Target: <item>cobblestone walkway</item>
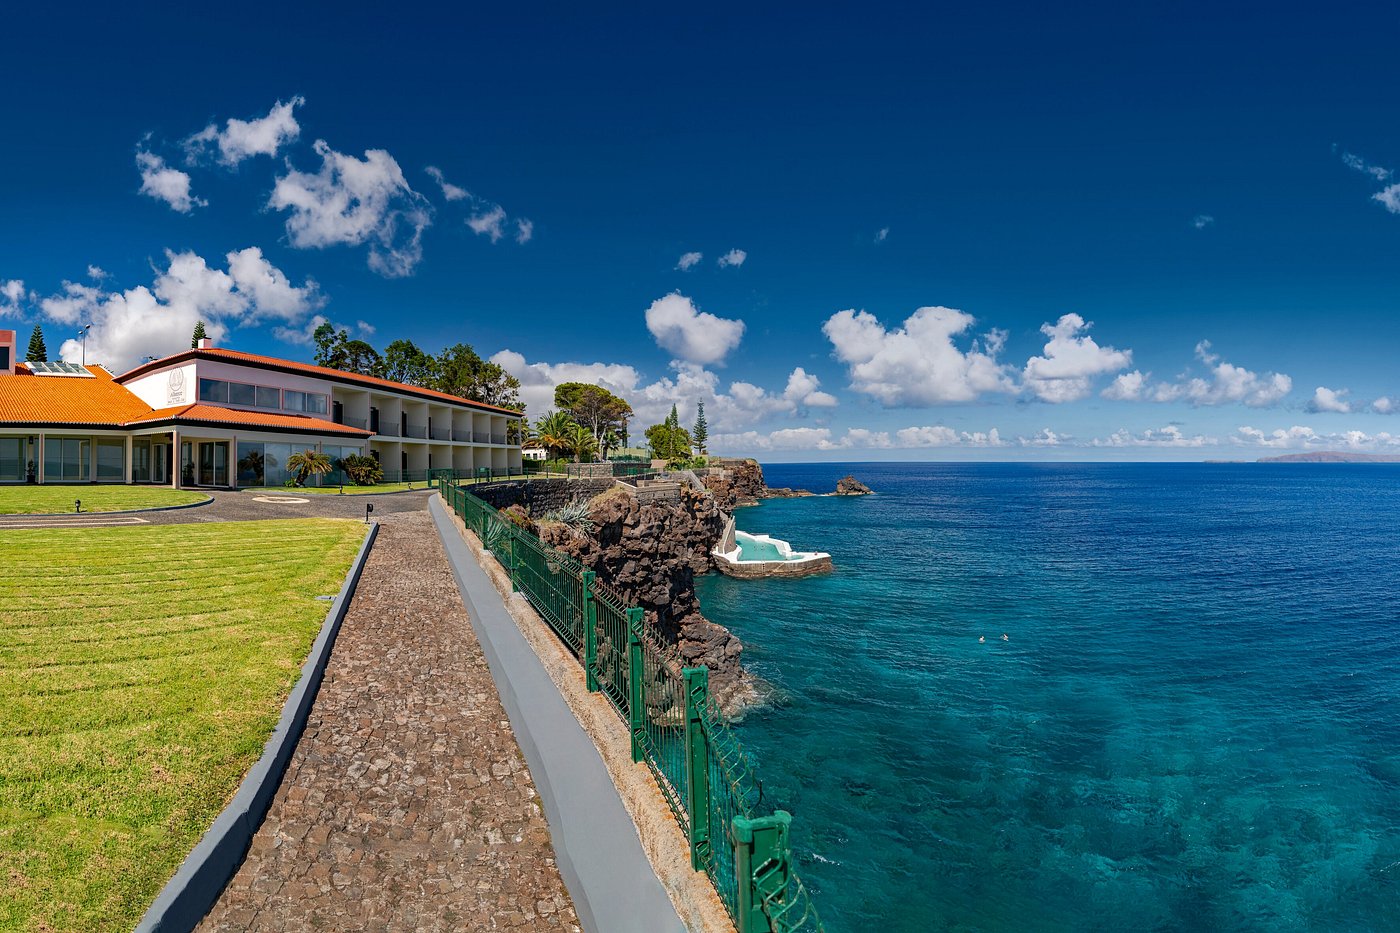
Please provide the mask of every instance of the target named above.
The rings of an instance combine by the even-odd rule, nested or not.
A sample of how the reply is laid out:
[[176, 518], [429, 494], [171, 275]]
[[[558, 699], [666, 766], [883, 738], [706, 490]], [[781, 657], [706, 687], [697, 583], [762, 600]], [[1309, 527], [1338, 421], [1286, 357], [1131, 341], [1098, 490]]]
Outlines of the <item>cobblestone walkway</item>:
[[550, 836], [527, 771], [428, 514], [420, 511], [387, 515], [337, 641], [308, 725], [269, 813], [243, 865], [199, 931], [524, 931], [579, 930], [575, 913], [556, 866]]

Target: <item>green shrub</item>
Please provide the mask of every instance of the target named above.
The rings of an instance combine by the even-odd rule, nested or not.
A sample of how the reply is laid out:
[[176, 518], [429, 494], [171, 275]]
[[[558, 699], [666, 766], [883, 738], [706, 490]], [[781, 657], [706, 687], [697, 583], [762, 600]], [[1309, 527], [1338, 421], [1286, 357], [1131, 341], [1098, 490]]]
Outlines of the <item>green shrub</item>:
[[342, 459], [342, 467], [351, 483], [360, 486], [369, 486], [381, 484], [384, 479], [384, 473], [379, 461], [369, 456], [353, 455]]

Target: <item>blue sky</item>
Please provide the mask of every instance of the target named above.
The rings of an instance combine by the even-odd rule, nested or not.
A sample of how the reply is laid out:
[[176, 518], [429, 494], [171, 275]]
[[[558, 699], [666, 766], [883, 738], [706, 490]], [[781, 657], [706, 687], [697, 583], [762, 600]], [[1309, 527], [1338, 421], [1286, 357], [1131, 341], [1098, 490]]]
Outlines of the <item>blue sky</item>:
[[568, 5], [516, 15], [498, 9], [302, 10], [244, 5], [211, 14], [180, 8], [116, 15], [107, 6], [7, 13], [0, 196], [0, 327], [44, 325], [53, 350], [82, 323], [94, 322], [87, 355], [119, 369], [186, 344], [192, 319], [209, 319], [223, 345], [306, 360], [304, 335], [321, 315], [380, 344], [406, 336], [430, 349], [465, 340], [521, 375], [535, 416], [559, 378], [599, 378], [631, 399], [644, 423], [705, 400], [717, 449], [775, 459], [1245, 459], [1293, 448], [1400, 451], [1400, 313], [1400, 137], [1396, 111], [1400, 10], [1388, 6], [1287, 10], [1274, 5], [1080, 5], [1072, 12], [1029, 5], [938, 9], [712, 6], [692, 14], [638, 5], [602, 14]]

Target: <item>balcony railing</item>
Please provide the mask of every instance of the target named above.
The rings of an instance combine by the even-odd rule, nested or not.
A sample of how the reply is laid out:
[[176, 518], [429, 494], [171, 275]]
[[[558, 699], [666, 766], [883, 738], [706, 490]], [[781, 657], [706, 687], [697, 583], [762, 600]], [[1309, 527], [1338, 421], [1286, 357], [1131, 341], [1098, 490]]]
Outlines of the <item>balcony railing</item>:
[[443, 440], [452, 440], [452, 432], [450, 428], [444, 427], [432, 426], [430, 429], [430, 435], [432, 439]]
[[379, 427], [378, 434], [382, 436], [387, 436], [396, 437], [400, 436], [399, 426], [393, 424], [381, 422]]
[[506, 434], [492, 434], [489, 441], [494, 444], [503, 445], [506, 443]]
[[361, 429], [367, 429], [367, 419], [361, 419], [346, 417], [342, 420], [345, 425]]
[[425, 439], [427, 436], [427, 427], [422, 425], [406, 424], [404, 432], [404, 437], [421, 438]]
[[452, 432], [452, 439], [456, 441], [463, 441], [468, 442], [472, 441], [472, 432], [469, 430], [454, 429]]

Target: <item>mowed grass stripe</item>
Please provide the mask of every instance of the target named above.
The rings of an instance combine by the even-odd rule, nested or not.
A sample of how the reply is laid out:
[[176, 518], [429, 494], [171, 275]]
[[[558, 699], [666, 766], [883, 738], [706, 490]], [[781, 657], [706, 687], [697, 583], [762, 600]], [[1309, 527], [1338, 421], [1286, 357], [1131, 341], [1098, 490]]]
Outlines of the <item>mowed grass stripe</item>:
[[204, 493], [151, 486], [105, 485], [21, 485], [17, 486], [0, 486], [0, 515], [13, 514], [49, 514], [74, 512], [76, 500], [81, 500], [83, 512], [104, 512], [183, 505], [202, 501], [210, 497]]
[[23, 530], [0, 540], [0, 702], [0, 930], [128, 931], [228, 799], [261, 751], [329, 605], [314, 597], [337, 592], [366, 528], [354, 521], [291, 519], [268, 522]]

